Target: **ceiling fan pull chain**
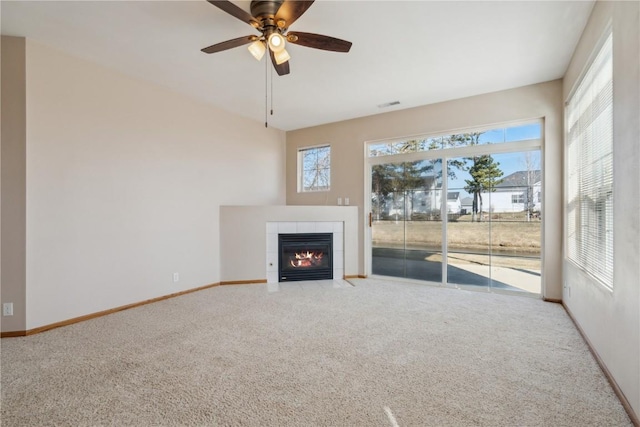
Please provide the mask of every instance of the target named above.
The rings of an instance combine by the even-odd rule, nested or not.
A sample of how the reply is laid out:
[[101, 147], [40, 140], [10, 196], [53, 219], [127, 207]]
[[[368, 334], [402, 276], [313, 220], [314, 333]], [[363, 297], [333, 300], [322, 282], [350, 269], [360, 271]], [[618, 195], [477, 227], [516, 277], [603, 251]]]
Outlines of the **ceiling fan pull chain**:
[[273, 115], [273, 71], [270, 67], [271, 72], [270, 70], [271, 83], [270, 81], [271, 87], [271, 92], [270, 96], [271, 106], [270, 113], [272, 117]]
[[[268, 102], [268, 69], [269, 69], [268, 65], [269, 61], [265, 60], [265, 128], [269, 127], [268, 126], [268, 118], [267, 114]], [[269, 49], [267, 46], [267, 50]]]

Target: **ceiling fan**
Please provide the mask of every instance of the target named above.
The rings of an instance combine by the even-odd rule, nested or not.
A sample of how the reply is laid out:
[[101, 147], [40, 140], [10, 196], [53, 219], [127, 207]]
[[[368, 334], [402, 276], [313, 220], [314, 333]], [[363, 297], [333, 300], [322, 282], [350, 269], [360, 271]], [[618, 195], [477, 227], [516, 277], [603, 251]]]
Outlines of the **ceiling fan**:
[[305, 1], [297, 0], [253, 0], [250, 4], [251, 13], [247, 12], [228, 0], [207, 0], [208, 2], [235, 17], [247, 23], [261, 33], [260, 35], [251, 35], [229, 40], [201, 49], [202, 51], [209, 54], [249, 44], [249, 51], [257, 60], [261, 60], [267, 49], [276, 72], [281, 76], [289, 74], [290, 70], [289, 62], [290, 56], [285, 48], [286, 42], [317, 49], [338, 52], [348, 52], [353, 44], [347, 41], [319, 34], [300, 32], [288, 32], [289, 27], [313, 4], [314, 0]]

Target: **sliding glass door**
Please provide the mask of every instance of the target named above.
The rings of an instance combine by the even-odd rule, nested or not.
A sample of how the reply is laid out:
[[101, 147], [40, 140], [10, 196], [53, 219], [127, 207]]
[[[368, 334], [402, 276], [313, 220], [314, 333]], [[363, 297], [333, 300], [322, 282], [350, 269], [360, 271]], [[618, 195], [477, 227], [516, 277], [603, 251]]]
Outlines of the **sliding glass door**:
[[[447, 283], [451, 284], [536, 293], [540, 292], [541, 263], [540, 258], [542, 191], [539, 164], [540, 150], [449, 159], [448, 199], [449, 211], [447, 226]], [[463, 163], [465, 168], [455, 167]]]
[[440, 211], [442, 186], [442, 177], [441, 162], [432, 160], [415, 161], [396, 163], [385, 163], [374, 165], [371, 172], [372, 242], [372, 274], [441, 282], [442, 278], [441, 262], [442, 256], [442, 220]]
[[542, 170], [540, 164], [541, 128], [539, 122], [522, 126], [459, 134], [369, 145], [371, 229], [370, 274], [428, 281], [448, 286], [490, 290], [519, 291], [540, 294], [541, 288]]

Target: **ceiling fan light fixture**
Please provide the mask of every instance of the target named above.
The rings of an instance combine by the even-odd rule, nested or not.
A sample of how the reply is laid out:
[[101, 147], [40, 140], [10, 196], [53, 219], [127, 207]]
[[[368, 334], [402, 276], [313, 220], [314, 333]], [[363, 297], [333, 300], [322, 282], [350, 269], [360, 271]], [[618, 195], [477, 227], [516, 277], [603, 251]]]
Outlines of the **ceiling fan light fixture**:
[[248, 49], [249, 51], [256, 60], [260, 61], [264, 55], [266, 51], [265, 43], [260, 40], [255, 41], [249, 45]]
[[286, 50], [287, 49], [282, 49], [282, 50], [278, 52], [274, 52], [274, 57], [277, 65], [279, 65], [286, 62], [290, 59], [290, 56]]
[[285, 49], [285, 39], [280, 33], [274, 32], [269, 36], [268, 40], [269, 48], [275, 53], [277, 53]]

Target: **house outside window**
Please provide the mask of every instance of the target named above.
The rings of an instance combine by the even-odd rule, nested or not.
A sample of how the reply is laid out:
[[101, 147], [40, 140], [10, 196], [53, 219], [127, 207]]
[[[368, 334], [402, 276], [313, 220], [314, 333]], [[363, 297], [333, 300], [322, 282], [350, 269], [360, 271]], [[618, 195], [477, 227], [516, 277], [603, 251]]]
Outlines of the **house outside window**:
[[329, 145], [303, 148], [298, 150], [298, 192], [330, 191], [330, 175], [331, 151]]
[[566, 108], [567, 150], [567, 258], [606, 287], [613, 290], [613, 101], [612, 36], [610, 32], [568, 101]]

